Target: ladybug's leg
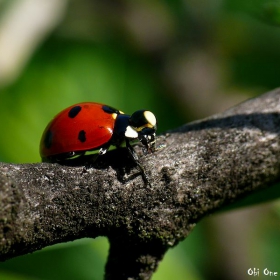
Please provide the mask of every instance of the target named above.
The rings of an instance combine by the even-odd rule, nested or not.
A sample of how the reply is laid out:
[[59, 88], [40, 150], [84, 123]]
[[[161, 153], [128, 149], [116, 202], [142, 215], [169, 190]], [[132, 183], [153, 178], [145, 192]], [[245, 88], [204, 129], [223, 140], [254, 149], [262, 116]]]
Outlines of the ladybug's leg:
[[104, 155], [107, 151], [109, 149], [110, 145], [108, 145], [108, 146], [100, 148], [98, 155]]
[[88, 171], [87, 170], [93, 167], [94, 167], [94, 163], [96, 162], [100, 155], [104, 155], [106, 153], [110, 146], [110, 144], [109, 144], [105, 146], [104, 146], [99, 149], [98, 153], [94, 154], [89, 157], [89, 160], [88, 158], [84, 167], [83, 170], [84, 173]]
[[99, 149], [98, 153], [94, 154], [91, 160], [91, 164], [94, 164], [99, 157], [100, 155], [104, 155], [108, 150], [110, 146], [110, 144], [108, 144], [104, 146]]
[[143, 179], [146, 185], [147, 183], [150, 187], [151, 185], [148, 178], [142, 165], [140, 164], [139, 159], [137, 154], [133, 148], [130, 144], [128, 139], [126, 139], [126, 146], [128, 150], [131, 157], [136, 164], [139, 169], [140, 169], [142, 176]]

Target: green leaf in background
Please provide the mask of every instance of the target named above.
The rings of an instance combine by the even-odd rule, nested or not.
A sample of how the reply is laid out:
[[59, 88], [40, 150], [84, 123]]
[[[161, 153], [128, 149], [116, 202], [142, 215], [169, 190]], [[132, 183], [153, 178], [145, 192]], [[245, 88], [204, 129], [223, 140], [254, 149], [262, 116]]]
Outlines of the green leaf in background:
[[[84, 239], [78, 240], [64, 244], [60, 244], [48, 247], [40, 251], [24, 256], [12, 259], [0, 264], [0, 279], [2, 280], [2, 276], [9, 277], [7, 280], [43, 279], [62, 280], [77, 280], [81, 279], [86, 280], [98, 280], [103, 278], [105, 262], [106, 260], [106, 246], [108, 248], [108, 241], [104, 238], [99, 238], [95, 240], [89, 239]], [[17, 277], [18, 274], [19, 278], [11, 278], [13, 277]], [[12, 276], [8, 276], [10, 272]]]
[[267, 1], [263, 6], [262, 16], [263, 18], [267, 23], [275, 25], [280, 26], [280, 1]]

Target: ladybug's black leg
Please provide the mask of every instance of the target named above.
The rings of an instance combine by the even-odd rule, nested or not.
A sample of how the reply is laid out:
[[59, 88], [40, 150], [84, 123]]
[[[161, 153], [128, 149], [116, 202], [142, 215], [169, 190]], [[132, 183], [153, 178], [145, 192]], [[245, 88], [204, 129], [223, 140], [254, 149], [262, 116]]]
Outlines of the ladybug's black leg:
[[100, 148], [98, 155], [104, 155], [107, 151], [109, 149], [110, 145], [108, 145], [108, 146]]
[[109, 145], [100, 148], [98, 153], [93, 155], [93, 158], [91, 160], [91, 165], [92, 165], [96, 162], [100, 155], [104, 155], [106, 153], [110, 146], [110, 144], [107, 144]]
[[83, 169], [83, 173], [84, 172], [88, 171], [86, 170], [92, 168], [99, 157], [100, 155], [104, 155], [106, 153], [110, 146], [110, 144], [109, 144], [105, 146], [103, 146], [103, 147], [99, 149], [98, 153], [94, 154], [90, 156], [88, 156], [89, 158], [87, 160], [85, 165]]
[[150, 186], [151, 186], [151, 185], [148, 178], [142, 165], [140, 164], [139, 159], [137, 154], [133, 148], [130, 144], [128, 139], [126, 139], [126, 146], [128, 150], [131, 157], [138, 167], [140, 169], [144, 182]]

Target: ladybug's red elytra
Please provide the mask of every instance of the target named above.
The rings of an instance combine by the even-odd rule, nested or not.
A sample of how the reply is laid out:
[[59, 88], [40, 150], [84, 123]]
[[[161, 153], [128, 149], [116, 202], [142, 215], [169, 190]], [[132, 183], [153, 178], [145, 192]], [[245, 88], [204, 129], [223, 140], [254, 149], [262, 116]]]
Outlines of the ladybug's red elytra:
[[157, 127], [157, 123], [156, 118], [152, 112], [145, 110], [139, 110], [135, 112], [130, 116], [110, 106], [98, 103], [90, 102], [85, 102], [68, 107], [61, 112], [48, 124], [43, 133], [40, 144], [40, 154], [43, 162], [57, 162], [66, 160], [70, 160], [78, 156], [82, 156], [88, 151], [99, 150], [98, 155], [105, 154], [111, 145], [119, 147], [124, 140], [130, 155], [141, 171], [145, 182], [148, 183], [148, 179], [143, 168], [140, 164], [136, 153], [130, 143], [132, 140], [137, 139], [144, 145], [146, 152], [155, 152], [155, 134]]

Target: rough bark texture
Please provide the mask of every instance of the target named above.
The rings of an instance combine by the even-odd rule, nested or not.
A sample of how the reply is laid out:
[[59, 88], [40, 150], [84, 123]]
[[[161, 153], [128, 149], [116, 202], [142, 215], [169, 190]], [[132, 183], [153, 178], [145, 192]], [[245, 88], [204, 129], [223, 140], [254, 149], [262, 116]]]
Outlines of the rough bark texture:
[[139, 173], [128, 157], [126, 150], [122, 149], [110, 152], [102, 157], [97, 166], [86, 171], [80, 166], [63, 166], [56, 164], [39, 163], [35, 164], [0, 164], [0, 260], [4, 260], [40, 249], [48, 245], [84, 237], [108, 236], [111, 245], [105, 275], [105, 279], [149, 279], [167, 249], [186, 237], [198, 221], [204, 216], [258, 189], [269, 186], [279, 180], [280, 170], [280, 88], [254, 99], [249, 100], [221, 114], [183, 126], [159, 137], [158, 143], [166, 146], [155, 153], [140, 158], [145, 167], [152, 186], [145, 186]]

